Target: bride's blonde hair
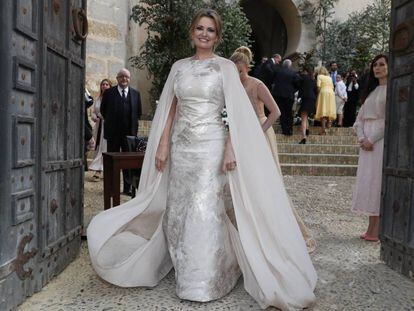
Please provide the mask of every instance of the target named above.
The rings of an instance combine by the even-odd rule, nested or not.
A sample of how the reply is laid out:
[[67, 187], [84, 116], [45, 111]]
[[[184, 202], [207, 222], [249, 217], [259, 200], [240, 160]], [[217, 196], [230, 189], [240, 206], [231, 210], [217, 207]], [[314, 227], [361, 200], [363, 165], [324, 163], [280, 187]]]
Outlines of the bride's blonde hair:
[[244, 46], [240, 46], [242, 47], [237, 48], [231, 56], [230, 59], [232, 61], [235, 63], [241, 62], [246, 64], [249, 67], [251, 67], [252, 59], [253, 59], [253, 55], [251, 51], [248, 47]]

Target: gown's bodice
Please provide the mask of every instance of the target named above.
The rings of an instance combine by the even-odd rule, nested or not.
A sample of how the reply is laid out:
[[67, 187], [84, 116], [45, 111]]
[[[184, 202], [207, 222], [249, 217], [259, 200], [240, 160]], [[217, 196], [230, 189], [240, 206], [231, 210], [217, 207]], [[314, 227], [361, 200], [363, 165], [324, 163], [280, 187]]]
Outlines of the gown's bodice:
[[221, 112], [224, 106], [224, 96], [222, 84], [222, 73], [215, 57], [207, 60], [191, 60], [180, 69], [175, 76], [174, 85], [174, 91], [177, 98], [177, 107], [176, 118], [173, 133], [173, 141], [177, 139], [176, 135], [184, 131], [188, 134], [199, 136], [203, 136], [204, 139], [215, 138], [215, 139], [224, 137], [224, 128], [221, 117]]

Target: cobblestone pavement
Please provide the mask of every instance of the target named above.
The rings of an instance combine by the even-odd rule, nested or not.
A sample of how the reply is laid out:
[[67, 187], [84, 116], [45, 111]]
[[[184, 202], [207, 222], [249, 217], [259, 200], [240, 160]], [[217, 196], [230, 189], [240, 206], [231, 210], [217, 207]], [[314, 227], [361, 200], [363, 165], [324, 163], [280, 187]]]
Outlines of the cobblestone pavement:
[[[362, 241], [357, 237], [365, 229], [366, 219], [349, 211], [355, 177], [334, 177], [286, 176], [285, 180], [288, 191], [299, 212], [312, 231], [318, 244], [316, 251], [311, 256], [317, 270], [319, 278], [315, 293], [317, 297], [317, 304], [310, 310], [414, 310], [414, 281], [404, 277], [385, 266], [379, 259], [380, 245]], [[141, 310], [259, 310], [258, 304], [245, 292], [241, 279], [233, 291], [222, 299], [204, 304], [179, 300], [174, 294], [174, 277], [172, 272], [154, 289], [136, 288], [120, 288], [107, 283], [97, 277], [90, 264], [86, 243], [84, 241], [79, 257], [41, 291], [30, 298], [20, 306], [20, 310]], [[91, 182], [91, 174], [87, 173], [85, 184], [85, 223], [89, 222], [91, 217], [102, 209], [103, 204], [102, 193], [102, 182], [95, 183]]]

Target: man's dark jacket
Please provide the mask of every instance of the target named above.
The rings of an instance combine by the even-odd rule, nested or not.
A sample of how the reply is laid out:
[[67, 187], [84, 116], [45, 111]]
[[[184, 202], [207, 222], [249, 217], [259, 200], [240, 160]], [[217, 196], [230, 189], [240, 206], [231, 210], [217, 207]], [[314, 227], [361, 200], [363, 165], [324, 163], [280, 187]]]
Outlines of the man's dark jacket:
[[297, 73], [287, 67], [279, 67], [278, 65], [275, 69], [273, 76], [273, 85], [272, 94], [275, 98], [278, 97], [287, 98], [293, 100], [294, 98], [294, 93], [299, 89], [299, 83], [300, 79]]
[[258, 78], [268, 87], [269, 91], [271, 91], [272, 85], [273, 76], [276, 66], [272, 59], [271, 58], [267, 60], [265, 60], [267, 61], [260, 65], [260, 70], [258, 74]]
[[142, 113], [140, 94], [138, 91], [130, 87], [128, 93], [126, 100], [128, 106], [125, 106], [122, 101], [122, 98], [116, 85], [115, 87], [110, 88], [104, 92], [100, 109], [101, 113], [104, 118], [104, 139], [120, 139], [126, 135], [131, 135], [136, 136], [138, 131], [138, 120]]

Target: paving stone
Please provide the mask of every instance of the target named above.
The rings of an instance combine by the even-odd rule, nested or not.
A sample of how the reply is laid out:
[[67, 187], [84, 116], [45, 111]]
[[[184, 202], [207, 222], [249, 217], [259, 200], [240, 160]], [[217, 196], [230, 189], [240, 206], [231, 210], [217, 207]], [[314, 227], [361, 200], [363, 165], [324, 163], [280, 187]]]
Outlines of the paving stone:
[[[366, 310], [382, 310], [387, 311], [414, 310], [414, 281], [399, 274], [382, 263], [379, 257], [380, 244], [366, 242], [358, 238], [367, 226], [367, 218], [356, 215], [350, 212], [353, 186], [355, 182], [355, 177], [284, 176], [285, 185], [298, 212], [312, 231], [317, 243], [317, 248], [311, 256], [319, 277], [315, 292], [317, 303], [310, 310], [320, 311], [345, 310], [353, 311]], [[41, 291], [30, 298], [17, 309], [22, 311], [91, 310], [143, 310], [147, 311], [176, 310], [219, 310], [242, 311], [259, 310], [259, 307], [243, 288], [242, 278], [230, 294], [219, 300], [207, 303], [195, 303], [181, 300], [175, 296], [175, 284], [173, 272], [163, 279], [156, 288], [119, 288], [103, 281], [94, 273], [89, 260], [86, 241], [84, 242], [79, 257]], [[89, 223], [92, 216], [103, 210], [102, 182], [92, 182], [92, 172], [87, 172], [85, 180], [85, 226]], [[122, 196], [122, 201], [127, 201], [128, 197]], [[271, 307], [267, 310], [277, 310]]]

